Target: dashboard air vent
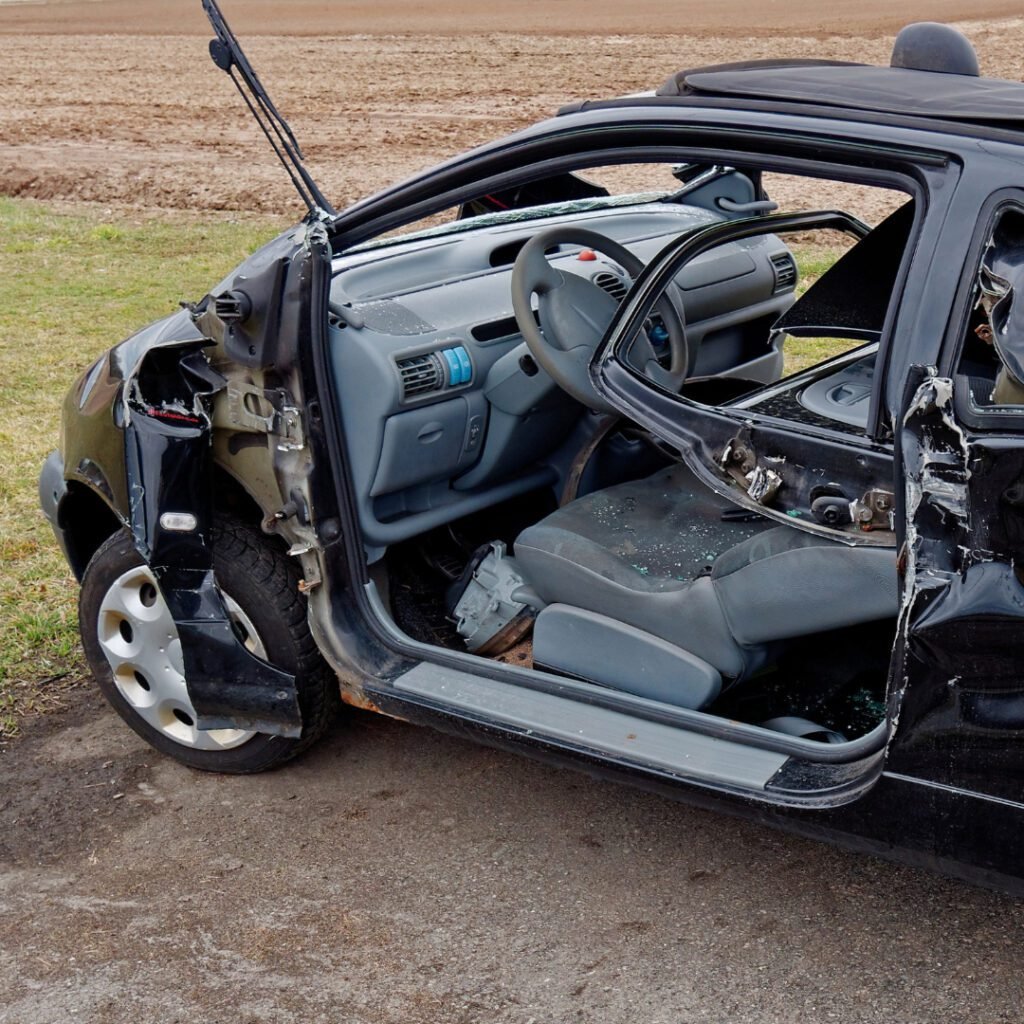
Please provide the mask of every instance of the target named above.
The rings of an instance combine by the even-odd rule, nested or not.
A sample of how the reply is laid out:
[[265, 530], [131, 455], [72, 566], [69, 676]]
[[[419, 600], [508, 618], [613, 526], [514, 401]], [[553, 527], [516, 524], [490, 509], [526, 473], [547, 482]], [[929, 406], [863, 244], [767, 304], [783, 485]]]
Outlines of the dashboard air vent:
[[616, 275], [608, 272], [603, 272], [598, 274], [593, 278], [593, 282], [614, 298], [617, 302], [621, 302], [628, 290], [628, 285], [623, 279]]
[[778, 293], [791, 290], [795, 287], [798, 274], [795, 262], [790, 252], [774, 253], [770, 258], [775, 277], [774, 293]]
[[441, 390], [444, 386], [444, 375], [442, 366], [436, 354], [428, 353], [398, 360], [397, 364], [402, 384], [402, 396], [403, 400], [434, 391]]
[[235, 289], [226, 292], [214, 298], [214, 310], [216, 315], [223, 323], [228, 324], [244, 323], [252, 315], [252, 302], [247, 293], [243, 291]]

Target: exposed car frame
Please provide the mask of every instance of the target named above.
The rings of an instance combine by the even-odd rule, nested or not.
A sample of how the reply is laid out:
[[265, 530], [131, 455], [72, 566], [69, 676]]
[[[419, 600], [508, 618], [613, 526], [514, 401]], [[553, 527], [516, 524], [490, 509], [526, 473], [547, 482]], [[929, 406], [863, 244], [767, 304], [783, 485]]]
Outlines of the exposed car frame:
[[[127, 525], [138, 553], [154, 571], [179, 633], [189, 696], [201, 730], [243, 730], [299, 738], [305, 723], [295, 676], [257, 656], [242, 641], [212, 571], [214, 513], [224, 502], [283, 541], [300, 569], [313, 634], [348, 703], [615, 777], [657, 792], [1017, 892], [1024, 890], [1016, 844], [1022, 833], [1021, 679], [1016, 655], [1024, 611], [1010, 491], [1024, 475], [1024, 415], [978, 416], [954, 385], [965, 323], [974, 300], [973, 275], [1000, 209], [1024, 196], [1012, 183], [1022, 154], [1024, 114], [930, 111], [901, 112], [742, 89], [744, 68], [717, 71], [725, 85], [579, 105], [519, 133], [473, 151], [335, 214], [303, 168], [298, 146], [249, 67], [213, 0], [203, 0], [217, 30], [213, 57], [250, 95], [309, 209], [306, 219], [261, 249], [199, 302], [114, 347], [79, 379], [65, 401], [61, 449], [46, 462], [40, 486], [42, 505], [79, 580], [102, 542]], [[914, 200], [914, 221], [875, 365], [884, 385], [874, 390], [863, 440], [783, 427], [768, 417], [727, 408], [717, 412], [650, 386], [623, 360], [623, 344], [648, 317], [667, 280], [704, 248], [766, 232], [851, 224], [839, 212], [730, 220], [681, 236], [650, 261], [615, 314], [590, 369], [597, 395], [673, 449], [709, 487], [758, 515], [784, 522], [792, 506], [769, 507], [735, 487], [716, 467], [733, 439], [798, 465], [820, 459], [852, 495], [869, 491], [892, 465], [897, 482], [891, 525], [900, 549], [901, 606], [884, 723], [853, 742], [833, 747], [680, 708], [656, 707], [571, 679], [505, 665], [414, 641], [391, 622], [370, 573], [328, 347], [332, 258], [392, 229], [486, 195], [597, 163], [683, 160], [838, 178], [901, 189]], [[1024, 86], [1006, 87], [1005, 94], [1024, 104]], [[834, 535], [835, 530], [808, 520], [802, 528]], [[905, 75], [936, 75], [904, 66]]]

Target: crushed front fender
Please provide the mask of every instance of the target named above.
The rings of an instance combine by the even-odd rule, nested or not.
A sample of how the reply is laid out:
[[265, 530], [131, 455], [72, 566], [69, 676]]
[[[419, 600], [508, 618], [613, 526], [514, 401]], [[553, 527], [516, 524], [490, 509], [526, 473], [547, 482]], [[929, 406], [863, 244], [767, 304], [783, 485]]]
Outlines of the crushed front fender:
[[164, 344], [147, 352], [126, 382], [122, 398], [129, 525], [136, 548], [153, 571], [179, 632], [188, 691], [200, 729], [240, 728], [287, 736], [300, 736], [303, 724], [294, 677], [250, 654], [235, 632], [223, 599], [214, 579], [212, 541], [213, 509], [213, 461], [209, 407], [213, 396], [225, 387], [225, 379], [210, 366], [203, 351], [208, 342], [191, 340]]

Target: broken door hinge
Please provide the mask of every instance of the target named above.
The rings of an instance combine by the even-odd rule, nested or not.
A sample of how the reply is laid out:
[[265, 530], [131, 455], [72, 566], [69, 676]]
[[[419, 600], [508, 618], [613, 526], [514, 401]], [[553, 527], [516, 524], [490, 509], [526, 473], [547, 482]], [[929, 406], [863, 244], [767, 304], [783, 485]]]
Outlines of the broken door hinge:
[[227, 388], [228, 402], [228, 415], [231, 423], [235, 426], [272, 435], [280, 439], [277, 446], [279, 450], [299, 450], [305, 446], [305, 435], [301, 412], [292, 402], [287, 392], [282, 390], [266, 390], [247, 383], [230, 383]]
[[892, 492], [879, 489], [873, 489], [866, 492], [863, 497], [852, 502], [850, 506], [852, 521], [863, 531], [884, 530], [895, 531], [895, 500]]
[[[760, 505], [769, 505], [785, 482], [777, 470], [760, 463], [755, 450], [742, 433], [728, 442], [719, 458], [719, 466], [738, 483], [752, 500]], [[779, 463], [783, 460], [767, 460]]]
[[321, 579], [310, 579], [302, 578], [298, 584], [298, 589], [300, 593], [307, 594], [321, 585]]
[[305, 438], [301, 413], [296, 407], [287, 405], [282, 407], [279, 414], [277, 434], [283, 439], [278, 443], [278, 449], [283, 451], [292, 450], [301, 450], [305, 445]]

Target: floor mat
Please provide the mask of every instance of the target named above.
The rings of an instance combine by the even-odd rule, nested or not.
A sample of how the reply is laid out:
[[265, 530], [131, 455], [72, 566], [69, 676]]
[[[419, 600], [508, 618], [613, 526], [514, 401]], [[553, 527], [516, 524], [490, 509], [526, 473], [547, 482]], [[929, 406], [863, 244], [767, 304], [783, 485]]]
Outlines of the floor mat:
[[398, 627], [417, 641], [458, 650], [465, 649], [465, 645], [448, 616], [444, 601], [445, 580], [425, 565], [416, 551], [410, 548], [393, 554], [389, 561], [391, 611]]

